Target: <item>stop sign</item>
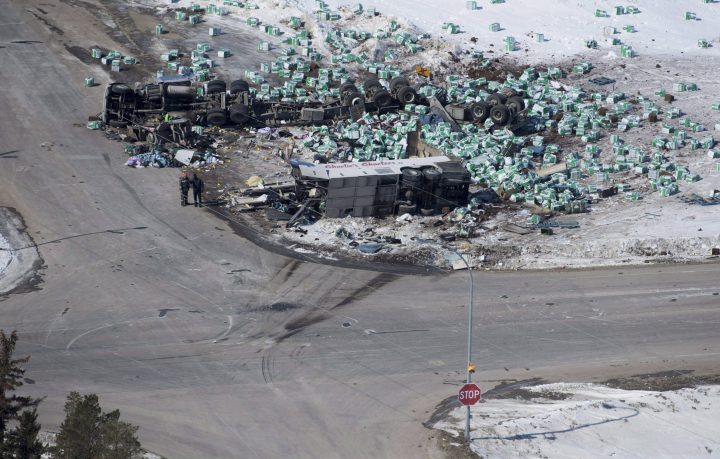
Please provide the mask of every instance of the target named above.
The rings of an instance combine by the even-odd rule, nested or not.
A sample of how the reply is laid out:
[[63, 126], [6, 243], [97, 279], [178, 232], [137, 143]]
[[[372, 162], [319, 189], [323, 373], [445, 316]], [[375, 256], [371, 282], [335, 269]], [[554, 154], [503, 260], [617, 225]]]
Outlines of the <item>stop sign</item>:
[[481, 390], [475, 383], [470, 383], [463, 385], [459, 392], [458, 397], [459, 402], [463, 405], [473, 405], [477, 403], [481, 398]]

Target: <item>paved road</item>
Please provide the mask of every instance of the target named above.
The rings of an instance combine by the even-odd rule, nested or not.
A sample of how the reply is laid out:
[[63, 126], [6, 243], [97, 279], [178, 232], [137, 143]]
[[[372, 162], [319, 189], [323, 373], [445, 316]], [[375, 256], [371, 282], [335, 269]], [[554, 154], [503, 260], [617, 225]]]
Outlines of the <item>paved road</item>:
[[[105, 408], [120, 408], [125, 418], [140, 425], [143, 445], [170, 458], [293, 457], [309, 458], [432, 457], [436, 454], [423, 424], [442, 400], [456, 392], [464, 365], [467, 272], [441, 277], [404, 276], [323, 266], [271, 254], [237, 236], [209, 210], [178, 207], [175, 171], [125, 169], [120, 146], [83, 127], [87, 114], [98, 111], [100, 89], [83, 89], [70, 59], [50, 53], [47, 43], [11, 43], [18, 40], [47, 41], [47, 37], [28, 22], [32, 18], [6, 0], [0, 0], [0, 108], [0, 205], [15, 207], [23, 216], [46, 264], [40, 290], [10, 297], [0, 303], [0, 327], [21, 333], [20, 353], [31, 353], [26, 390], [48, 397], [40, 407], [42, 424], [51, 429], [61, 422], [63, 398], [71, 390], [98, 393]], [[484, 388], [506, 379], [603, 380], [610, 376], [687, 369], [716, 371], [720, 360], [720, 289], [717, 264], [549, 273], [476, 273], [475, 363]]]

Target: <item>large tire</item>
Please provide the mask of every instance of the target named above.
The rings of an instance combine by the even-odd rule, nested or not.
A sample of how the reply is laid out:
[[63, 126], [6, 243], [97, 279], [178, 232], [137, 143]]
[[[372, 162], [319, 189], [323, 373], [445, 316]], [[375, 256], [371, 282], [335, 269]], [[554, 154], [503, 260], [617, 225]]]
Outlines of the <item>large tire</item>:
[[390, 91], [393, 93], [397, 93], [401, 88], [409, 86], [409, 82], [406, 78], [402, 76], [398, 76], [391, 79], [390, 84]]
[[246, 105], [242, 104], [237, 104], [232, 107], [230, 114], [230, 118], [232, 122], [238, 125], [243, 125], [247, 123], [250, 118], [249, 113], [249, 109]]
[[428, 167], [422, 170], [423, 174], [423, 175], [426, 181], [428, 181], [432, 183], [439, 182], [441, 178], [441, 172], [437, 169], [433, 167]]
[[[403, 168], [402, 171], [401, 188], [412, 192], [415, 196], [420, 189], [421, 191], [422, 185], [423, 176], [421, 170], [414, 168]], [[414, 197], [406, 197], [406, 199], [410, 201], [414, 200]]]
[[404, 86], [399, 89], [397, 93], [397, 98], [401, 105], [414, 104], [418, 102], [419, 98], [417, 93], [412, 87], [408, 86]]
[[375, 92], [372, 97], [372, 101], [378, 109], [381, 109], [391, 105], [393, 100], [391, 94], [387, 90], [381, 89]]
[[508, 99], [505, 105], [512, 111], [518, 113], [525, 109], [525, 103], [523, 98], [519, 96], [513, 96]]
[[384, 89], [384, 88], [381, 83], [377, 79], [373, 78], [366, 80], [364, 84], [364, 91], [369, 94], [373, 94], [373, 93]]
[[343, 97], [348, 94], [353, 93], [359, 93], [358, 89], [355, 84], [350, 82], [346, 82], [340, 86], [339, 91], [339, 92], [342, 98]]
[[145, 96], [148, 101], [153, 101], [157, 102], [162, 100], [162, 86], [154, 84], [146, 85], [145, 92]]
[[501, 105], [505, 104], [506, 98], [505, 96], [499, 93], [493, 93], [495, 94], [491, 94], [486, 100], [486, 103], [491, 106], [500, 105]]
[[478, 102], [472, 104], [470, 108], [471, 114], [474, 121], [482, 123], [486, 121], [490, 114], [490, 107], [487, 103], [483, 102]]
[[227, 120], [227, 115], [224, 109], [212, 109], [208, 111], [207, 118], [207, 124], [214, 126], [222, 126], [226, 124]]
[[225, 92], [226, 90], [226, 85], [225, 81], [221, 80], [212, 80], [207, 83], [206, 88], [207, 86], [207, 94], [220, 93]]
[[348, 107], [358, 105], [364, 103], [364, 98], [361, 93], [356, 91], [357, 92], [352, 92], [345, 95], [342, 100], [342, 105]]
[[414, 187], [421, 183], [422, 177], [422, 171], [418, 169], [414, 168], [408, 168], [402, 168], [402, 186], [409, 186]]
[[490, 113], [490, 117], [495, 125], [502, 126], [506, 125], [510, 121], [511, 115], [510, 110], [504, 105], [496, 105], [491, 108]]
[[127, 85], [123, 83], [116, 83], [118, 84], [113, 84], [110, 88], [110, 92], [116, 95], [126, 95], [134, 94], [134, 92], [132, 88], [131, 88]]
[[[243, 93], [249, 91], [249, 84], [246, 80], [238, 79], [240, 80], [235, 80], [230, 83], [229, 89], [231, 94]], [[220, 81], [219, 79], [215, 81]]]

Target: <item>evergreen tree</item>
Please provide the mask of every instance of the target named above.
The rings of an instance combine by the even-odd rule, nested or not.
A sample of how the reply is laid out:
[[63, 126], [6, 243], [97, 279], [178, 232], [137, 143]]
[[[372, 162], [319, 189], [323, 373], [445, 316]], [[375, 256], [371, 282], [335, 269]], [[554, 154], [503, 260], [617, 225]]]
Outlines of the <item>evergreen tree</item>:
[[57, 458], [78, 459], [93, 459], [99, 456], [99, 428], [101, 413], [98, 397], [94, 394], [83, 396], [73, 391], [68, 395], [64, 409], [66, 416], [60, 427], [60, 431], [56, 439], [56, 454]]
[[41, 427], [37, 420], [37, 410], [34, 408], [23, 411], [19, 418], [17, 427], [8, 433], [6, 441], [6, 451], [9, 452], [9, 457], [17, 459], [40, 459], [45, 449], [43, 445], [38, 438]]
[[115, 410], [109, 413], [102, 413], [97, 394], [81, 395], [77, 392], [71, 392], [68, 397], [65, 406], [66, 417], [62, 424], [56, 440], [55, 457], [59, 459], [133, 459], [138, 457], [142, 454], [141, 446], [136, 436], [138, 427], [119, 420], [120, 414], [119, 410]]
[[17, 389], [23, 385], [23, 376], [25, 372], [23, 365], [29, 361], [29, 356], [17, 359], [13, 359], [13, 355], [18, 337], [15, 330], [8, 337], [3, 330], [0, 330], [0, 445], [5, 445], [5, 439], [7, 432], [9, 421], [17, 420], [20, 412], [26, 408], [33, 407], [39, 403], [39, 400], [25, 396], [19, 396], [14, 393]]
[[138, 427], [119, 420], [120, 414], [120, 410], [115, 410], [111, 412], [103, 415], [101, 430], [101, 436], [103, 440], [103, 452], [102, 459], [126, 459], [136, 457], [142, 453], [141, 444], [137, 439], [136, 434]]

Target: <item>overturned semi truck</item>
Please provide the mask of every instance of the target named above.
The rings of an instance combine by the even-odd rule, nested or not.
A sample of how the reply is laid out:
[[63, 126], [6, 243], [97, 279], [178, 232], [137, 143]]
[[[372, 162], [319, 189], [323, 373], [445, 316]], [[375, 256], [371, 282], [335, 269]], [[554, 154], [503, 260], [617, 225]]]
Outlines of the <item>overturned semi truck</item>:
[[[517, 128], [523, 124], [526, 112], [523, 94], [513, 89], [505, 88], [488, 96], [485, 101], [468, 105], [448, 104], [442, 90], [429, 97], [421, 95], [424, 83], [412, 86], [405, 77], [396, 77], [386, 83], [372, 77], [360, 85], [350, 82], [341, 85], [335, 95], [298, 101], [277, 97], [261, 97], [251, 90], [249, 84], [243, 80], [234, 80], [229, 85], [223, 80], [218, 79], [199, 84], [187, 78], [162, 78], [154, 83], [139, 85], [134, 89], [125, 83], [110, 83], [105, 91], [102, 121], [107, 125], [120, 128], [129, 127], [135, 130], [140, 140], [145, 140], [148, 134], [157, 131], [158, 126], [147, 126], [148, 120], [167, 114], [190, 123], [214, 126], [276, 125], [288, 123], [297, 124], [319, 124], [346, 117], [359, 118], [365, 112], [385, 112], [399, 109], [409, 104], [428, 106], [430, 111], [458, 129], [458, 122], [486, 123], [489, 118], [493, 127]], [[149, 136], [155, 142], [162, 139], [161, 135]]]

